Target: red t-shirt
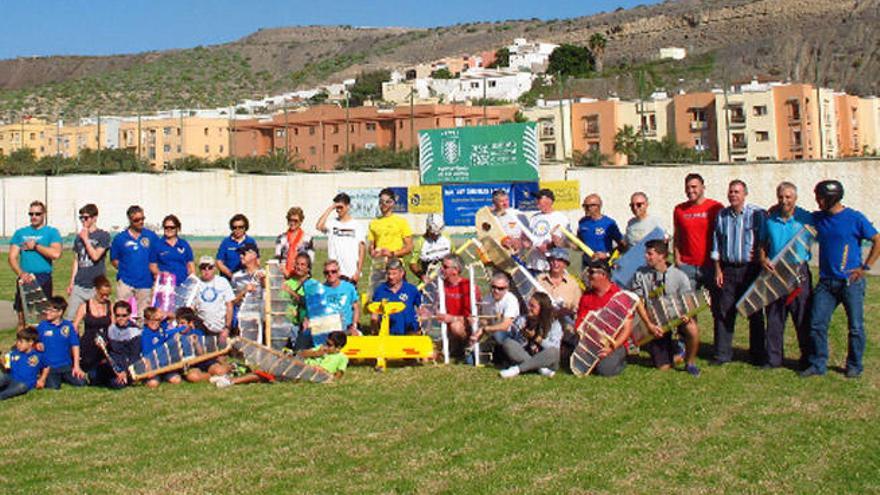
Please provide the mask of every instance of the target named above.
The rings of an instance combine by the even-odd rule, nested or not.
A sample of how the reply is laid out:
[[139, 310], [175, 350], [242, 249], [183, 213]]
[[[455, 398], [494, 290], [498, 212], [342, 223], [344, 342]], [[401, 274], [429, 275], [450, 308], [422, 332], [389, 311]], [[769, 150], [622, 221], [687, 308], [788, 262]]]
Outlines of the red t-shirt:
[[711, 250], [712, 234], [718, 214], [723, 207], [721, 203], [707, 198], [699, 205], [685, 202], [676, 206], [674, 210], [674, 221], [675, 243], [683, 263], [696, 266], [702, 266], [706, 261]]
[[616, 293], [620, 292], [620, 288], [612, 282], [609, 289], [604, 295], [600, 296], [593, 291], [587, 291], [581, 296], [578, 307], [576, 320], [574, 328], [578, 328], [585, 317], [589, 312], [599, 309], [605, 306]]
[[[462, 278], [457, 285], [444, 284], [446, 310], [446, 314], [454, 316], [463, 316], [467, 317], [471, 315], [470, 283], [468, 279]], [[479, 301], [479, 290], [477, 287], [477, 297]]]

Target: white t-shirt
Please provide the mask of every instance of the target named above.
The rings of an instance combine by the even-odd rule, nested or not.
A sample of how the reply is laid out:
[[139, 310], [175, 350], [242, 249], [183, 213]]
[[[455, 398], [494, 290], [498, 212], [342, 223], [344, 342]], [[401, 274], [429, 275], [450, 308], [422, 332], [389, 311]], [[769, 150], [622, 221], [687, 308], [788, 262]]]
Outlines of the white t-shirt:
[[516, 319], [520, 314], [520, 309], [518, 300], [515, 295], [508, 290], [500, 300], [491, 299], [491, 303], [489, 306], [490, 315], [501, 316], [499, 321], [508, 318]]
[[661, 228], [664, 232], [664, 236], [668, 238], [668, 234], [658, 218], [651, 216], [649, 216], [642, 220], [641, 220], [636, 217], [632, 217], [628, 222], [626, 227], [625, 238], [628, 245], [631, 246], [635, 245], [651, 232], [657, 228]]
[[343, 222], [336, 218], [329, 218], [325, 224], [328, 234], [328, 258], [338, 261], [341, 275], [352, 279], [357, 273], [360, 243], [366, 243], [366, 227], [360, 222], [353, 219]]
[[203, 321], [208, 330], [217, 333], [221, 332], [226, 324], [225, 318], [226, 314], [226, 303], [233, 300], [235, 296], [229, 281], [225, 278], [220, 276], [216, 276], [209, 281], [200, 280], [196, 289], [196, 294], [194, 302], [194, 308], [199, 316]]
[[521, 223], [520, 219], [523, 218], [521, 212], [513, 208], [507, 208], [503, 214], [499, 214], [495, 213], [495, 215], [501, 224], [507, 236], [518, 240], [522, 235], [522, 226], [526, 223]]
[[[535, 245], [543, 245], [552, 240], [551, 233], [555, 227], [559, 226], [569, 229], [569, 221], [567, 216], [561, 212], [557, 211], [548, 213], [543, 213], [539, 212], [532, 216], [530, 223], [530, 229], [535, 239]], [[526, 262], [529, 269], [534, 271], [545, 272], [549, 270], [549, 263], [544, 255], [537, 250], [532, 250]], [[562, 234], [557, 234], [558, 238]]]

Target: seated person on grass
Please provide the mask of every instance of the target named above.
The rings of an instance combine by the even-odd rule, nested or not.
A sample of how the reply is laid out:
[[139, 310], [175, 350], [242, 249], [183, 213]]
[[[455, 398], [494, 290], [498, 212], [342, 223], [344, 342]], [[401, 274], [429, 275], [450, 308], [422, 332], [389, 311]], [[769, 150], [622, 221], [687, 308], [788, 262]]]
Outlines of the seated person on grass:
[[[341, 379], [348, 365], [348, 357], [341, 352], [347, 342], [347, 337], [345, 333], [340, 331], [334, 331], [329, 334], [324, 344], [309, 350], [298, 352], [297, 357], [302, 358], [307, 365], [318, 367], [333, 375], [335, 380]], [[263, 372], [254, 372], [235, 378], [230, 378], [224, 375], [210, 378], [212, 382], [219, 388], [223, 388], [234, 385], [263, 382], [275, 382], [276, 376]]]
[[127, 373], [128, 367], [140, 358], [141, 340], [141, 329], [132, 321], [131, 306], [127, 301], [117, 301], [113, 306], [113, 322], [107, 330], [108, 335], [107, 350], [110, 358], [110, 362], [105, 363], [105, 373], [99, 373], [99, 377], [104, 376], [104, 384], [111, 388], [122, 388], [131, 383]]
[[[159, 309], [155, 307], [148, 307], [144, 312], [144, 327], [141, 336], [140, 345], [141, 355], [146, 357], [161, 347], [173, 333], [166, 328], [163, 312]], [[146, 382], [146, 386], [152, 389], [157, 388], [163, 381], [168, 383], [177, 384], [181, 383], [181, 377], [178, 372], [174, 371], [151, 378]]]
[[65, 299], [59, 296], [49, 297], [48, 305], [44, 311], [45, 318], [37, 327], [40, 343], [43, 347], [43, 363], [49, 370], [45, 386], [49, 389], [60, 389], [62, 381], [74, 386], [81, 386], [85, 384], [85, 375], [80, 366], [80, 344], [78, 334], [71, 321], [61, 318], [67, 307]]
[[31, 325], [17, 332], [16, 344], [7, 356], [8, 372], [0, 372], [0, 401], [22, 395], [35, 388], [44, 388], [49, 369], [43, 366], [41, 359], [41, 355], [35, 348], [38, 338], [37, 329]]
[[[168, 333], [179, 333], [182, 339], [190, 339], [194, 336], [197, 341], [203, 341], [208, 334], [204, 324], [201, 319], [197, 316], [193, 309], [186, 307], [182, 307], [177, 310], [175, 314], [176, 320], [179, 326]], [[206, 381], [212, 376], [223, 375], [227, 373], [231, 370], [231, 366], [225, 362], [225, 356], [199, 363], [189, 368], [185, 375], [186, 381], [193, 383]]]
[[347, 281], [342, 280], [338, 262], [330, 259], [325, 261], [323, 272], [326, 280], [322, 283], [314, 279], [310, 279], [304, 282], [304, 288], [306, 311], [307, 318], [303, 323], [304, 338], [298, 343], [306, 348], [323, 344], [330, 331], [337, 330], [343, 331], [350, 335], [360, 335], [357, 325], [360, 308], [358, 295], [354, 285]]
[[[407, 335], [418, 334], [420, 330], [416, 309], [421, 305], [421, 294], [416, 287], [405, 280], [405, 273], [403, 263], [397, 258], [391, 258], [386, 265], [386, 281], [379, 285], [373, 294], [372, 301], [378, 301], [401, 302], [405, 304], [405, 309], [400, 312], [390, 315], [390, 326], [389, 331], [390, 335]], [[371, 324], [374, 335], [378, 333], [381, 314], [371, 314]]]

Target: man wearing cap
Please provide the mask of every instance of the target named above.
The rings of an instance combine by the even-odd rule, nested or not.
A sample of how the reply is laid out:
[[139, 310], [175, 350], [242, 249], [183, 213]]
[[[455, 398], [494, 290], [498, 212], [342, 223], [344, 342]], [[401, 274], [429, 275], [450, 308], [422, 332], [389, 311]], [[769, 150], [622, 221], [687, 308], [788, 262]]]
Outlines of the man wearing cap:
[[[341, 278], [356, 284], [360, 277], [365, 256], [366, 242], [366, 232], [363, 224], [351, 216], [351, 200], [349, 195], [345, 193], [339, 193], [333, 198], [333, 202], [320, 217], [316, 225], [317, 230], [327, 235], [328, 259], [335, 259], [339, 264]], [[335, 211], [336, 216], [331, 218], [331, 214]]]
[[410, 270], [418, 277], [424, 280], [433, 265], [439, 264], [444, 257], [452, 253], [452, 242], [449, 237], [443, 234], [444, 224], [441, 214], [429, 214], [426, 220], [426, 229], [424, 235], [416, 240], [415, 246], [410, 259]]
[[529, 269], [535, 273], [543, 272], [549, 270], [549, 264], [546, 258], [546, 252], [555, 246], [564, 246], [564, 239], [561, 233], [554, 232], [556, 227], [569, 228], [569, 220], [565, 214], [554, 210], [555, 194], [549, 189], [540, 189], [536, 195], [536, 203], [539, 211], [531, 217], [529, 224], [534, 239], [532, 256], [530, 256], [527, 264]]
[[547, 257], [549, 261], [550, 270], [537, 276], [537, 280], [546, 291], [553, 301], [558, 304], [556, 308], [558, 316], [564, 327], [570, 327], [573, 323], [574, 319], [582, 293], [580, 286], [573, 276], [569, 274], [567, 270], [570, 264], [569, 252], [563, 248], [555, 247], [548, 251]]
[[[598, 194], [591, 194], [585, 197], [582, 205], [586, 214], [580, 220], [578, 224], [577, 236], [594, 252], [593, 259], [608, 259], [615, 245], [620, 245], [622, 237], [616, 221], [602, 214], [602, 200]], [[584, 254], [584, 266], [589, 262], [588, 258]]]
[[199, 282], [196, 288], [196, 294], [193, 305], [197, 314], [203, 321], [210, 332], [216, 334], [229, 335], [229, 329], [232, 325], [233, 307], [233, 302], [235, 295], [229, 282], [223, 277], [217, 275], [216, 264], [214, 258], [210, 256], [201, 256], [199, 260]]
[[[574, 328], [577, 329], [589, 312], [603, 308], [615, 294], [622, 290], [610, 280], [610, 268], [606, 260], [590, 260], [587, 270], [588, 284], [589, 288], [580, 299]], [[615, 376], [622, 372], [626, 364], [626, 352], [624, 346], [625, 342], [630, 338], [632, 331], [632, 318], [625, 321], [622, 329], [615, 340], [607, 345], [599, 354], [600, 360], [594, 369], [593, 373], [602, 376]], [[571, 356], [580, 341], [577, 332], [566, 332], [563, 337], [561, 350], [564, 363], [568, 364]]]
[[[811, 340], [812, 346], [809, 367], [800, 374], [804, 377], [823, 375], [827, 372], [828, 348], [828, 329], [832, 315], [838, 305], [842, 303], [846, 311], [848, 324], [848, 347], [845, 376], [849, 378], [858, 378], [863, 372], [862, 359], [865, 347], [864, 316], [864, 301], [866, 285], [865, 274], [880, 256], [880, 235], [864, 214], [841, 204], [844, 193], [843, 185], [837, 180], [827, 180], [817, 183], [814, 192], [819, 211], [812, 213], [819, 245], [819, 281], [815, 287], [811, 317]], [[865, 262], [861, 262], [861, 242], [869, 239], [873, 245]]]
[[[28, 212], [30, 224], [15, 231], [10, 243], [8, 262], [20, 283], [28, 283], [34, 281], [40, 286], [47, 298], [52, 297], [52, 263], [61, 257], [61, 236], [57, 229], [46, 224], [46, 207], [41, 201], [33, 201], [29, 206]], [[24, 328], [25, 324], [24, 307], [20, 297], [20, 292], [16, 290], [14, 307], [18, 316], [18, 329]]]
[[[376, 288], [371, 301], [378, 301], [401, 302], [405, 304], [405, 309], [401, 312], [390, 315], [390, 335], [418, 334], [420, 330], [416, 310], [421, 304], [421, 295], [417, 288], [405, 280], [405, 273], [403, 264], [399, 258], [391, 258], [386, 265], [386, 280]], [[380, 315], [372, 314], [371, 321], [374, 334], [378, 331]]]
[[233, 301], [233, 328], [237, 326], [237, 319], [239, 307], [248, 293], [255, 293], [262, 298], [263, 284], [265, 273], [260, 267], [259, 251], [255, 243], [251, 242], [246, 242], [237, 249], [240, 259], [240, 269], [233, 274], [231, 285], [235, 294]]
[[111, 244], [110, 251], [111, 262], [117, 270], [117, 300], [126, 301], [133, 296], [137, 303], [137, 311], [132, 313], [141, 314], [150, 304], [154, 278], [149, 266], [152, 247], [159, 242], [158, 236], [149, 229], [144, 228], [145, 220], [144, 210], [139, 206], [131, 205], [126, 212], [129, 222], [128, 228], [115, 236]]

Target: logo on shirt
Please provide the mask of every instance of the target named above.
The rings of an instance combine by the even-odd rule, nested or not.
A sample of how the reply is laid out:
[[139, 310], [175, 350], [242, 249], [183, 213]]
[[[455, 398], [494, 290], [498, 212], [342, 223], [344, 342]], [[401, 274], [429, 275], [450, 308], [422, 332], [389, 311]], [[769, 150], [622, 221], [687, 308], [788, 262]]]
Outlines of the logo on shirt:
[[594, 231], [595, 235], [600, 236], [604, 235], [606, 232], [605, 228], [603, 227], [596, 227]]
[[32, 367], [36, 367], [39, 363], [39, 358], [37, 355], [33, 355], [28, 358], [28, 365]]
[[61, 331], [61, 335], [66, 338], [67, 337], [69, 336], [69, 329], [66, 327], [62, 327], [60, 331]]
[[52, 330], [48, 330], [44, 332], [44, 336], [47, 337], [52, 337], [54, 333], [53, 332]]
[[205, 302], [210, 303], [216, 301], [219, 295], [218, 291], [212, 287], [207, 287], [201, 291], [200, 296], [201, 300]]
[[549, 221], [541, 219], [537, 221], [534, 225], [532, 230], [537, 236], [542, 237], [547, 235], [550, 231], [550, 225]]
[[408, 295], [404, 293], [402, 294], [400, 294], [398, 298], [401, 302], [406, 302], [408, 299]]
[[178, 253], [182, 255], [184, 253], [185, 249], [186, 248], [180, 247], [177, 248]]
[[143, 246], [145, 248], [149, 248], [150, 244], [150, 239], [145, 236], [143, 236], [139, 241], [142, 247]]

